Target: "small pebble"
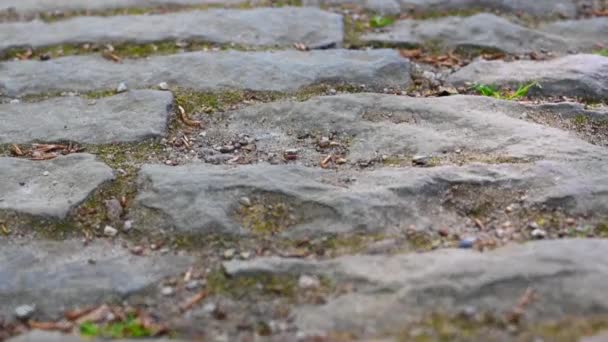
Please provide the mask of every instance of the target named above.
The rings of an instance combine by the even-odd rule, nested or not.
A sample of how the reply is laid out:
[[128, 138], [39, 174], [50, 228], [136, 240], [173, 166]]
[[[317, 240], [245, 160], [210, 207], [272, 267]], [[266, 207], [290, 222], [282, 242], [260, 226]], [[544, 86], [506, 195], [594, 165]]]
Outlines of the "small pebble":
[[330, 94], [335, 95], [337, 92], [337, 90], [333, 88], [329, 90]]
[[132, 220], [128, 220], [124, 222], [123, 226], [123, 230], [126, 232], [131, 230], [132, 228], [133, 222]]
[[118, 93], [122, 93], [127, 91], [128, 89], [126, 83], [122, 82], [117, 86], [116, 91]]
[[167, 83], [166, 82], [162, 82], [158, 84], [158, 88], [161, 90], [169, 90], [169, 87]]
[[141, 246], [135, 246], [130, 249], [131, 253], [135, 255], [142, 255], [144, 250], [145, 249]]
[[224, 251], [223, 256], [226, 259], [232, 259], [235, 255], [235, 250], [233, 249], [228, 249]]
[[185, 288], [188, 290], [194, 290], [200, 287], [201, 285], [201, 283], [197, 280], [192, 280], [187, 283], [186, 282]]
[[239, 200], [239, 202], [242, 206], [249, 207], [252, 205], [251, 200], [247, 197], [241, 197]]
[[43, 176], [49, 176], [50, 172], [49, 174], [49, 171], [44, 171], [43, 174]]
[[459, 248], [463, 248], [467, 249], [468, 248], [472, 248], [477, 240], [477, 238], [473, 237], [467, 237], [469, 238], [464, 238], [459, 241]]
[[428, 165], [431, 160], [431, 157], [429, 156], [419, 155], [412, 157], [412, 162], [414, 165], [418, 165], [423, 166]]
[[235, 149], [236, 148], [232, 145], [230, 145], [220, 146], [219, 151], [222, 153], [230, 153], [234, 151]]
[[249, 259], [251, 257], [251, 253], [249, 252], [241, 252], [240, 255], [241, 258], [247, 260], [245, 259]]
[[533, 221], [528, 223], [528, 228], [535, 230], [536, 229], [540, 229], [540, 226], [535, 222]]
[[104, 231], [104, 235], [105, 235], [109, 237], [113, 237], [117, 235], [118, 231], [118, 230], [110, 226], [105, 226]]
[[15, 317], [20, 320], [26, 320], [30, 318], [31, 318], [35, 311], [35, 305], [22, 305], [17, 307], [14, 311]]
[[531, 234], [532, 234], [533, 237], [537, 239], [541, 239], [545, 238], [547, 234], [544, 230], [540, 229], [534, 229]]
[[21, 102], [19, 99], [11, 99], [10, 102], [12, 104], [17, 104]]
[[298, 280], [298, 286], [303, 289], [309, 289], [318, 288], [321, 284], [320, 285], [320, 281], [317, 277], [306, 275], [301, 275]]
[[161, 289], [161, 294], [164, 296], [171, 296], [175, 293], [173, 288], [168, 286], [166, 286]]

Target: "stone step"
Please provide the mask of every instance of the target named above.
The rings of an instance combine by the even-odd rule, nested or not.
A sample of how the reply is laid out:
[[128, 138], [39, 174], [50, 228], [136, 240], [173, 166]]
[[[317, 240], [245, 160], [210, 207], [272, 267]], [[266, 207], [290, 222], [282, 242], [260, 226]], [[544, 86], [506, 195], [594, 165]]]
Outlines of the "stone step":
[[0, 24], [0, 53], [13, 48], [30, 47], [35, 48], [65, 44], [124, 42], [131, 43], [145, 43], [172, 40], [194, 40], [213, 43], [232, 43], [249, 46], [290, 47], [295, 43], [302, 43], [311, 48], [337, 47], [341, 45], [343, 38], [343, 16], [313, 8], [287, 8], [262, 8], [247, 10], [227, 10], [221, 9], [202, 11], [183, 12], [159, 15], [142, 15], [99, 17], [81, 17], [50, 23], [38, 21]]
[[598, 55], [580, 54], [567, 56], [545, 61], [516, 61], [512, 62], [496, 61], [476, 61], [457, 71], [448, 77], [447, 81], [458, 86], [469, 84], [484, 84], [515, 89], [519, 86], [533, 82], [538, 82], [542, 87], [532, 87], [528, 95], [535, 96], [557, 97], [559, 96], [578, 97], [589, 100], [604, 100], [608, 98], [608, 58]]
[[525, 54], [533, 52], [548, 51], [562, 53], [573, 51], [592, 51], [601, 46], [608, 44], [608, 18], [598, 18], [560, 22], [542, 25], [539, 30], [529, 28], [492, 14], [484, 13], [466, 17], [448, 17], [431, 20], [402, 20], [389, 27], [383, 29], [378, 33], [366, 33], [362, 38], [363, 42], [401, 45], [422, 46], [431, 44], [435, 47], [446, 48], [461, 48], [465, 49], [476, 48], [498, 50], [514, 54]]
[[532, 1], [510, 0], [452, 0], [448, 1], [438, 0], [327, 0], [304, 0], [303, 4], [308, 6], [331, 5], [357, 5], [362, 6], [367, 9], [386, 14], [397, 14], [401, 12], [407, 12], [411, 11], [416, 12], [437, 13], [455, 11], [490, 10], [496, 10], [508, 13], [524, 14], [541, 17], [554, 17], [558, 16], [571, 17], [576, 16], [578, 12], [575, 0], [546, 0]]
[[86, 199], [90, 193], [103, 183], [114, 178], [112, 169], [95, 159], [94, 155], [84, 154], [73, 154], [46, 161], [36, 161], [14, 158], [0, 158], [0, 210], [4, 210], [37, 216], [47, 216], [57, 218], [65, 218], [70, 210]]
[[245, 135], [256, 139], [256, 150], [268, 153], [279, 153], [288, 148], [299, 148], [298, 159], [304, 164], [316, 165], [331, 149], [320, 150], [314, 139], [299, 139], [310, 132], [329, 137], [332, 131], [337, 135], [335, 140], [347, 149], [340, 155], [352, 163], [375, 159], [379, 154], [391, 157], [420, 155], [471, 162], [484, 161], [484, 155], [490, 163], [492, 155], [497, 159], [527, 160], [546, 159], [579, 160], [608, 155], [606, 150], [589, 144], [567, 132], [521, 120], [534, 114], [561, 117], [559, 108], [540, 107], [486, 97], [461, 95], [435, 98], [421, 98], [367, 93], [317, 97], [304, 102], [284, 101], [250, 106], [238, 111], [227, 113], [219, 126], [207, 128], [209, 133], [227, 137]]
[[121, 63], [115, 63], [96, 56], [79, 56], [59, 58], [48, 61], [17, 61], [0, 63], [0, 93], [10, 97], [61, 91], [78, 91], [83, 92], [101, 89], [115, 89], [119, 83], [124, 82], [131, 88], [155, 87], [162, 82], [166, 82], [171, 86], [178, 86], [203, 91], [218, 91], [232, 89], [293, 92], [304, 87], [326, 82], [331, 83], [351, 83], [356, 85], [365, 84], [371, 89], [382, 89], [386, 87], [406, 88], [411, 82], [409, 60], [400, 57], [398, 51], [388, 50], [358, 51], [357, 50], [331, 50], [302, 52], [298, 51], [258, 52], [223, 51], [219, 52], [196, 52], [154, 57], [143, 60], [125, 60]]
[[131, 142], [153, 137], [160, 137], [166, 133], [168, 121], [172, 111], [173, 97], [170, 92], [150, 90], [133, 90], [125, 93], [93, 100], [76, 96], [59, 97], [33, 103], [12, 103], [0, 104], [0, 120], [3, 124], [0, 128], [0, 144], [43, 142], [57, 142], [66, 141], [95, 144], [105, 144], [117, 142]]
[[570, 239], [527, 243], [522, 245], [513, 245], [489, 252], [481, 253], [475, 251], [450, 249], [420, 254], [406, 254], [390, 256], [347, 256], [325, 261], [313, 261], [301, 259], [286, 259], [275, 257], [255, 259], [251, 261], [231, 261], [223, 263], [226, 271], [231, 276], [268, 274], [311, 275], [327, 276], [337, 283], [347, 283], [357, 290], [330, 299], [326, 304], [299, 306], [294, 310], [295, 322], [301, 334], [344, 331], [358, 335], [384, 335], [399, 332], [407, 321], [416, 320], [430, 313], [457, 314], [464, 311], [490, 312], [500, 316], [512, 311], [528, 288], [535, 290], [538, 300], [525, 307], [526, 322], [536, 322], [573, 316], [608, 314], [608, 300], [605, 295], [605, 283], [608, 278], [608, 264], [603, 256], [608, 245], [608, 241], [599, 239]]
[[100, 305], [109, 302], [121, 302], [131, 297], [148, 291], [165, 277], [177, 275], [181, 272], [185, 272], [193, 260], [190, 256], [162, 255], [156, 254], [145, 256], [135, 256], [126, 248], [104, 241], [98, 241], [86, 246], [79, 240], [67, 240], [65, 241], [35, 241], [15, 243], [0, 240], [0, 314], [10, 321], [14, 315], [15, 308], [21, 305], [35, 305], [34, 320], [57, 319], [61, 317], [64, 311], [86, 306]]
[[[204, 235], [212, 233], [251, 236], [276, 234], [283, 237], [308, 237], [334, 233], [386, 233], [394, 230], [401, 231], [411, 225], [429, 233], [445, 227], [454, 232], [463, 232], [472, 226], [466, 215], [477, 210], [490, 218], [494, 205], [499, 212], [512, 203], [523, 210], [545, 206], [569, 214], [588, 214], [593, 218], [608, 214], [608, 166], [602, 161], [562, 163], [544, 161], [535, 163], [490, 165], [477, 164], [428, 168], [386, 168], [372, 171], [342, 172], [291, 165], [266, 165], [262, 164], [233, 167], [193, 164], [175, 167], [159, 165], [144, 165], [139, 174], [139, 193], [129, 217], [142, 229], [168, 229], [184, 234]], [[524, 213], [523, 228], [527, 222]], [[510, 220], [518, 220], [514, 215]]]
[[0, 6], [0, 12], [9, 10], [15, 12], [19, 15], [30, 15], [47, 12], [74, 12], [97, 11], [125, 8], [144, 8], [164, 6], [186, 6], [209, 5], [237, 5], [245, 2], [241, 0], [3, 0]]

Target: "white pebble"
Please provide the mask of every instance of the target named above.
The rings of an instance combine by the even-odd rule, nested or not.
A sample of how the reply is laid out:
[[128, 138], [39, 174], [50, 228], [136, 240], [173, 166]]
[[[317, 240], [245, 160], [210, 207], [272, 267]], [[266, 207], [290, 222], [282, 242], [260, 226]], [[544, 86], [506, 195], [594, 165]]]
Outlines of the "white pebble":
[[169, 90], [169, 87], [167, 83], [166, 82], [162, 82], [158, 84], [158, 88], [161, 90]]
[[43, 176], [49, 176], [50, 172], [48, 171], [44, 171], [43, 174]]
[[104, 231], [104, 235], [111, 237], [116, 236], [118, 232], [118, 230], [110, 226], [105, 226]]
[[126, 83], [122, 82], [117, 86], [116, 91], [118, 93], [126, 92], [128, 89]]
[[310, 289], [317, 288], [320, 286], [320, 282], [318, 278], [313, 276], [305, 275], [301, 275], [298, 281], [298, 286], [303, 289]]

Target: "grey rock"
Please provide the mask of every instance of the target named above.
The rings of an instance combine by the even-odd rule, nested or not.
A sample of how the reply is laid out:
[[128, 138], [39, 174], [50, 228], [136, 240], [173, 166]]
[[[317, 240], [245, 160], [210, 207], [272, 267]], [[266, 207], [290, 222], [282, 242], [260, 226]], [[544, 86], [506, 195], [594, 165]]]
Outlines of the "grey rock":
[[230, 261], [223, 264], [227, 273], [234, 276], [238, 275], [268, 273], [277, 274], [313, 274], [331, 277], [332, 281], [352, 283], [357, 288], [357, 292], [352, 292], [329, 300], [327, 304], [320, 306], [301, 306], [295, 310], [295, 323], [300, 331], [348, 331], [375, 334], [398, 329], [406, 322], [432, 312], [457, 313], [471, 306], [482, 312], [488, 311], [500, 314], [509, 311], [528, 288], [532, 287], [543, 301], [537, 305], [533, 304], [526, 308], [526, 319], [533, 321], [563, 318], [567, 315], [592, 315], [608, 313], [608, 300], [605, 296], [605, 282], [608, 277], [608, 263], [603, 257], [603, 252], [608, 246], [608, 241], [597, 239], [570, 239], [532, 242], [521, 245], [513, 245], [489, 252], [480, 253], [472, 250], [454, 249], [439, 250], [427, 253], [389, 256], [346, 256], [326, 261], [307, 261], [300, 259], [262, 258], [249, 261]]
[[602, 100], [608, 98], [608, 58], [598, 55], [580, 54], [567, 56], [546, 61], [517, 61], [513, 62], [495, 61], [476, 61], [459, 70], [448, 77], [448, 82], [458, 86], [474, 83], [516, 88], [520, 85], [536, 81], [541, 87], [533, 87], [530, 91], [529, 96], [557, 96], [578, 97], [595, 100]]
[[127, 85], [123, 82], [122, 82], [117, 86], [116, 91], [118, 93], [122, 93], [128, 91], [128, 89]]
[[[606, 215], [608, 211], [608, 164], [597, 161], [564, 163], [545, 161], [536, 163], [491, 165], [477, 164], [428, 168], [384, 169], [358, 172], [356, 182], [347, 187], [332, 184], [338, 176], [335, 172], [292, 165], [255, 165], [232, 168], [201, 164], [170, 167], [159, 165], [146, 165], [141, 169], [139, 177], [139, 191], [134, 208], [130, 212], [134, 225], [146, 229], [168, 229], [191, 234], [222, 233], [236, 235], [253, 234], [245, 221], [239, 199], [244, 196], [249, 197], [254, 205], [280, 205], [286, 208], [287, 213], [278, 218], [277, 228], [282, 236], [294, 237], [358, 231], [382, 232], [401, 227], [404, 221], [424, 230], [440, 226], [464, 227], [465, 220], [455, 207], [445, 204], [444, 193], [454, 186], [465, 187], [474, 193], [495, 188], [500, 193], [527, 192], [526, 206], [544, 205], [577, 214]], [[255, 224], [256, 216], [250, 219]]]
[[127, 8], [141, 8], [176, 5], [180, 6], [217, 4], [234, 5], [245, 2], [241, 0], [3, 0], [0, 6], [0, 12], [10, 9], [21, 15], [29, 15], [44, 12], [97, 11], [112, 9]]
[[[60, 218], [64, 218], [71, 209], [86, 199], [90, 193], [103, 183], [114, 178], [112, 169], [103, 163], [95, 160], [94, 155], [84, 154], [72, 154], [67, 156], [62, 156], [46, 161], [32, 161], [14, 158], [0, 158], [0, 195], [3, 199], [0, 203], [0, 210], [6, 210], [39, 216], [48, 216]], [[42, 176], [43, 170], [50, 170], [50, 176]]]
[[97, 143], [130, 142], [164, 135], [167, 129], [167, 124], [172, 111], [173, 95], [168, 92], [148, 90], [135, 90], [123, 94], [97, 99], [93, 105], [88, 99], [74, 96], [53, 98], [39, 102], [32, 103], [0, 104], [0, 144], [17, 143], [73, 141], [81, 143]]
[[[349, 137], [349, 151], [345, 158], [352, 160], [368, 160], [377, 155], [421, 155], [428, 162], [431, 157], [441, 155], [443, 151], [454, 151], [464, 148], [469, 151], [527, 159], [585, 159], [606, 154], [605, 150], [586, 143], [564, 131], [527, 122], [519, 119], [522, 114], [540, 111], [538, 107], [522, 105], [512, 101], [504, 101], [478, 96], [454, 96], [435, 98], [417, 98], [401, 96], [362, 93], [320, 97], [316, 97], [304, 102], [288, 101], [251, 106], [228, 114], [228, 130], [245, 133], [251, 136], [268, 135], [274, 138], [257, 141], [258, 148], [264, 150], [280, 150], [282, 146], [297, 146], [295, 138], [308, 132], [328, 133], [336, 131]], [[319, 145], [323, 142], [328, 140], [321, 138]]]
[[567, 40], [570, 50], [589, 50], [608, 45], [608, 17], [598, 17], [589, 19], [556, 21], [539, 25], [538, 30], [546, 32], [554, 36], [562, 37]]
[[32, 317], [32, 316], [35, 312], [36, 308], [35, 305], [21, 305], [16, 308], [15, 309], [14, 313], [16, 318], [20, 320], [26, 320]]
[[[563, 37], [527, 28], [492, 14], [483, 13], [467, 17], [449, 17], [431, 20], [402, 20], [378, 33], [367, 33], [361, 39], [365, 41], [417, 46], [431, 42], [445, 48], [475, 48], [494, 49], [516, 54], [526, 53], [543, 50], [564, 52], [573, 47], [573, 42], [563, 39]], [[576, 46], [581, 46], [581, 42], [577, 41]], [[591, 43], [587, 48], [594, 47]]]
[[[0, 52], [13, 48], [27, 46], [34, 48], [54, 45], [105, 42], [122, 42], [145, 43], [172, 40], [197, 40], [216, 43], [232, 43], [253, 46], [290, 46], [295, 43], [302, 43], [311, 48], [339, 46], [343, 39], [343, 24], [341, 15], [312, 8], [300, 8], [284, 7], [282, 8], [260, 8], [248, 10], [227, 10], [221, 9], [152, 15], [113, 16], [105, 17], [80, 17], [49, 23], [38, 21], [0, 24]], [[37, 32], [36, 36], [30, 33]]]
[[[32, 241], [25, 243], [0, 242], [0, 314], [10, 315], [10, 310], [21, 303], [37, 303], [36, 319], [58, 318], [65, 310], [80, 306], [100, 304], [111, 301], [126, 300], [131, 296], [141, 293], [167, 276], [178, 274], [192, 262], [191, 257], [170, 255], [141, 257], [132, 255], [128, 249], [101, 242], [97, 242], [85, 247], [80, 240], [69, 240], [65, 241]], [[94, 259], [95, 263], [87, 262]]]
[[109, 237], [113, 237], [117, 235], [118, 234], [118, 230], [115, 228], [111, 226], [105, 226], [104, 229], [104, 235], [108, 236]]
[[119, 200], [115, 198], [112, 198], [112, 199], [104, 201], [104, 206], [105, 204], [107, 216], [110, 221], [115, 222], [119, 220], [123, 212], [123, 208]]
[[16, 61], [0, 63], [0, 94], [12, 96], [62, 91], [87, 91], [99, 89], [111, 89], [127, 78], [132, 88], [154, 87], [160, 82], [167, 82], [173, 85], [202, 91], [236, 89], [267, 91], [295, 91], [303, 87], [321, 83], [338, 83], [365, 84], [371, 89], [381, 89], [387, 87], [407, 87], [411, 81], [409, 61], [401, 57], [397, 51], [389, 50], [357, 51], [347, 50], [254, 52], [226, 51], [209, 53], [196, 52], [154, 57], [143, 60], [125, 60], [121, 63], [112, 63], [100, 57], [90, 56], [79, 56], [59, 58], [44, 62], [36, 61]]
[[355, 4], [371, 10], [383, 10], [390, 14], [399, 14], [398, 7], [402, 11], [425, 12], [430, 12], [434, 13], [444, 11], [480, 9], [487, 10], [496, 10], [508, 13], [522, 13], [539, 17], [553, 17], [557, 16], [572, 17], [576, 16], [578, 11], [574, 0], [541, 0], [537, 1], [519, 0], [407, 0], [386, 0], [386, 4], [379, 6], [380, 0], [303, 0], [304, 5], [312, 6], [327, 5], [332, 5]]

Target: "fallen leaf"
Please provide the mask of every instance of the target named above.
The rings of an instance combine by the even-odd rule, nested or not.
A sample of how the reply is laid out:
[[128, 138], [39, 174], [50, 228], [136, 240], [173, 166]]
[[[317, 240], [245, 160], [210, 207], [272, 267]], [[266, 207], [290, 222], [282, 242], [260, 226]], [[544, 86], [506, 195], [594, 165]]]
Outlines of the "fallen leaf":
[[193, 296], [180, 305], [180, 309], [182, 313], [189, 310], [208, 296], [208, 291], [204, 290]]
[[189, 126], [195, 127], [199, 127], [201, 126], [201, 122], [199, 121], [192, 120], [189, 118], [188, 118], [186, 113], [183, 107], [181, 106], [182, 105], [178, 106], [179, 113], [179, 117], [183, 123]]

